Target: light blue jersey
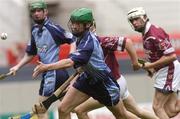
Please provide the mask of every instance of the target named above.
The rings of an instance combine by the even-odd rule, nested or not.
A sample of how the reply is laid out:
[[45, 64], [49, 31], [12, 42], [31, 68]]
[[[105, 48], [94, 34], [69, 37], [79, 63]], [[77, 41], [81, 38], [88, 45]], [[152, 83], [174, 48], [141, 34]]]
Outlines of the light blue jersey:
[[69, 44], [75, 41], [75, 37], [69, 32], [65, 31], [64, 29], [59, 26], [54, 24], [48, 19], [46, 19], [44, 25], [41, 27], [38, 26], [40, 25], [34, 25], [32, 29], [32, 38], [27, 47], [26, 52], [30, 55], [38, 55], [41, 62], [47, 64], [51, 63], [56, 62], [59, 60], [59, 53], [60, 51], [59, 46], [62, 44], [67, 43]]
[[[32, 37], [29, 43], [28, 43], [26, 51], [28, 55], [38, 55], [40, 61], [45, 64], [48, 64], [56, 62], [59, 60], [59, 52], [61, 52], [61, 50], [59, 46], [62, 44], [68, 43], [69, 44], [75, 41], [75, 37], [69, 32], [66, 31], [58, 25], [56, 25], [53, 23], [47, 18], [46, 18], [43, 25], [41, 26], [40, 26], [36, 24], [32, 27], [32, 33], [31, 35]], [[44, 72], [42, 75], [43, 79], [41, 83], [41, 87], [39, 93], [41, 95], [46, 96], [50, 96], [55, 90], [58, 87], [68, 78], [68, 74], [67, 71], [62, 71], [64, 70], [59, 71], [55, 70], [51, 70], [51, 71]]]
[[98, 79], [103, 79], [104, 77], [104, 75], [100, 72], [106, 71], [104, 72], [109, 73], [111, 72], [108, 66], [105, 64], [103, 52], [101, 47], [97, 38], [93, 33], [89, 32], [86, 33], [86, 34], [81, 40], [77, 46], [77, 50], [76, 52], [71, 54], [70, 57], [75, 63], [75, 67], [83, 66], [84, 70], [89, 74], [97, 78]]
[[97, 38], [94, 34], [90, 32], [86, 32], [83, 37], [79, 42], [77, 40], [77, 51], [71, 54], [70, 57], [74, 62], [75, 63], [75, 67], [82, 67], [85, 73], [82, 74], [76, 81], [73, 85], [75, 88], [83, 92], [97, 100], [101, 103], [107, 106], [111, 106], [116, 105], [119, 101], [119, 96], [120, 98], [119, 91], [119, 87], [113, 76], [112, 78], [111, 72], [108, 66], [105, 64], [103, 52], [101, 47]]

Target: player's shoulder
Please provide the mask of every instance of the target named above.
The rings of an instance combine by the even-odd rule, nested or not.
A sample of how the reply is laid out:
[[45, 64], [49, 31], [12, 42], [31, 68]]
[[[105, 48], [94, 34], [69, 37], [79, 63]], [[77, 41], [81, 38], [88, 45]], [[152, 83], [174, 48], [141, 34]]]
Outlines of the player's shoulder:
[[156, 34], [162, 33], [166, 33], [164, 29], [162, 27], [155, 25], [151, 25], [149, 32], [150, 31], [149, 33], [157, 35]]
[[149, 38], [149, 37], [153, 39], [158, 38], [158, 36], [161, 36], [159, 35], [165, 32], [159, 27], [154, 25], [151, 25], [149, 29], [145, 34], [144, 37], [145, 39]]
[[151, 35], [155, 37], [159, 38], [162, 37], [160, 38], [165, 38], [169, 37], [169, 36], [162, 27], [160, 27], [156, 25], [152, 25], [150, 32], [150, 36]]
[[85, 38], [87, 36], [89, 38], [86, 38], [90, 40], [89, 41], [97, 40], [98, 38], [96, 34], [92, 32], [87, 31], [85, 34]]
[[36, 30], [34, 29], [38, 28], [38, 24], [33, 24], [31, 28], [31, 31]]
[[60, 25], [56, 23], [49, 19], [46, 19], [45, 23], [44, 24], [45, 27], [50, 27], [52, 29], [63, 29]]
[[94, 46], [95, 45], [99, 43], [97, 36], [93, 33], [88, 31], [84, 34], [84, 38], [83, 36], [81, 43], [85, 46], [89, 48], [93, 48]]

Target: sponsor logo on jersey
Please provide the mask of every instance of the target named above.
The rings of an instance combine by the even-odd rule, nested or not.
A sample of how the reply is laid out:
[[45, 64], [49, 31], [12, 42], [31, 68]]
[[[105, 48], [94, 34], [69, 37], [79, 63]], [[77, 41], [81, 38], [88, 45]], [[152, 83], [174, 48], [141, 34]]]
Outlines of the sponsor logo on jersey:
[[39, 53], [46, 53], [48, 50], [48, 45], [45, 44], [41, 47], [37, 47]]

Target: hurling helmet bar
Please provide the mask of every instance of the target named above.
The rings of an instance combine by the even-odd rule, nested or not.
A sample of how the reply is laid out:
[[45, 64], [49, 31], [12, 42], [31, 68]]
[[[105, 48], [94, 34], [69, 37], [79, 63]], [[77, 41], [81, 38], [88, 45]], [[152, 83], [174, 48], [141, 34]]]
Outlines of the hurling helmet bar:
[[142, 8], [144, 7], [137, 7], [132, 9], [128, 12], [128, 14], [127, 15], [129, 20], [135, 18], [146, 15], [146, 13], [144, 9]]

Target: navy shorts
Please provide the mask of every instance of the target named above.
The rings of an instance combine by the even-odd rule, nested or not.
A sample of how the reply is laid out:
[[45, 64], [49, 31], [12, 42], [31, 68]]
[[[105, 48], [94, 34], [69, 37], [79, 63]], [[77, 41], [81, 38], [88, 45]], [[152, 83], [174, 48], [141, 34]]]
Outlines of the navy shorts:
[[68, 72], [65, 70], [52, 70], [54, 71], [49, 71], [43, 74], [42, 77], [43, 77], [41, 82], [39, 91], [39, 95], [44, 96], [49, 96], [53, 94], [55, 90], [59, 88], [69, 77]]
[[73, 87], [84, 93], [85, 93], [90, 96], [97, 100], [102, 104], [104, 104], [106, 106], [111, 106], [116, 105], [119, 101], [120, 95], [119, 90], [120, 92], [120, 88], [116, 81], [109, 75], [107, 75], [104, 79], [98, 80], [91, 78], [93, 77], [88, 77], [84, 72], [76, 81], [73, 85]]

